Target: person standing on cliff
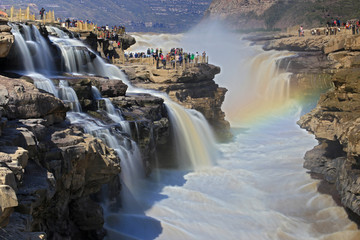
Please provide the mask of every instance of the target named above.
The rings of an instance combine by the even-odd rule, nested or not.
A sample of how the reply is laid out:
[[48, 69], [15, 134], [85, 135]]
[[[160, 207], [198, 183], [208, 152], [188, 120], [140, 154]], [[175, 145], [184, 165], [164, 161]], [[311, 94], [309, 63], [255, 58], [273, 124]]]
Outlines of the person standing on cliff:
[[202, 63], [206, 63], [206, 53], [207, 52], [203, 51], [202, 56]]
[[41, 8], [40, 13], [41, 20], [42, 20], [44, 15], [45, 9], [43, 8]]
[[68, 28], [70, 28], [70, 22], [71, 22], [69, 18], [67, 18], [65, 22], [66, 22], [67, 29]]
[[352, 27], [352, 34], [355, 35], [355, 24], [353, 22]]
[[299, 36], [303, 36], [304, 38], [304, 31], [303, 26], [300, 26], [299, 32]]

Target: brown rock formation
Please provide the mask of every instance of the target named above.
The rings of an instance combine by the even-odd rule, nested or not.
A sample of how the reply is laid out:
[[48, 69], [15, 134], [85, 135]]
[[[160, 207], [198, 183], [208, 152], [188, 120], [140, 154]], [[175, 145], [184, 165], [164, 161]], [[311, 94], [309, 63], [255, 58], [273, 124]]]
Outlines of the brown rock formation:
[[[336, 35], [323, 35], [323, 29], [320, 29], [322, 35], [311, 35], [310, 32], [307, 32], [305, 37], [292, 36], [273, 39], [271, 39], [265, 43], [264, 50], [278, 50], [301, 51], [321, 51], [325, 54], [327, 54], [345, 50], [350, 51], [358, 51], [360, 48], [360, 35], [351, 35], [349, 31], [344, 29], [342, 32]], [[260, 37], [259, 40], [263, 40]]]
[[62, 101], [48, 94], [40, 92], [34, 85], [23, 80], [13, 79], [7, 78], [0, 75], [0, 88], [2, 93], [0, 97], [0, 105], [4, 108], [4, 112], [8, 119], [16, 119], [39, 118], [43, 118], [47, 119], [51, 123], [56, 123], [64, 121], [66, 114], [67, 109], [65, 107]]
[[[0, 214], [0, 223], [4, 231], [0, 231], [0, 236], [5, 239], [13, 238], [26, 239], [43, 236], [45, 231], [50, 239], [85, 239], [101, 237], [101, 231], [103, 223], [102, 210], [99, 204], [90, 199], [90, 195], [98, 192], [103, 184], [108, 183], [116, 179], [120, 170], [119, 159], [113, 150], [109, 148], [101, 141], [87, 134], [84, 134], [76, 128], [67, 126], [64, 121], [66, 109], [60, 100], [49, 94], [37, 90], [32, 84], [21, 79], [11, 79], [0, 77], [1, 104], [3, 117], [0, 141], [0, 205], [2, 210]], [[9, 216], [14, 209], [16, 214]], [[4, 121], [5, 117], [11, 121]]]
[[0, 17], [0, 58], [3, 58], [7, 57], [14, 42], [14, 36], [10, 33], [11, 29], [7, 24], [8, 20], [5, 18]]
[[163, 103], [165, 101], [161, 98], [155, 97], [148, 94], [127, 94], [129, 95], [111, 98], [112, 103], [117, 107], [121, 109], [125, 120], [129, 121], [132, 131], [132, 137], [137, 143], [142, 153], [143, 162], [146, 169], [146, 174], [150, 174], [151, 170], [155, 165], [155, 161], [157, 158], [157, 151], [159, 147], [164, 146], [171, 147], [169, 143], [169, 122], [166, 109]]
[[360, 177], [359, 167], [360, 167], [358, 160], [360, 155], [359, 138], [358, 131], [360, 127], [360, 89], [358, 82], [360, 73], [360, 69], [346, 69], [338, 72], [334, 77], [334, 89], [322, 95], [315, 109], [301, 118], [299, 122], [300, 126], [315, 134], [316, 137], [319, 141], [319, 145], [307, 154], [305, 158], [305, 167], [309, 168], [311, 171], [324, 174], [326, 180], [337, 185], [336, 187], [341, 197], [341, 202], [348, 208], [360, 215], [359, 192], [359, 184], [357, 179]]
[[171, 99], [185, 107], [191, 109], [195, 109], [202, 113], [209, 122], [220, 139], [227, 139], [230, 137], [229, 128], [229, 123], [224, 119], [225, 115], [221, 110], [221, 106], [227, 90], [224, 88], [220, 88], [214, 81], [214, 76], [220, 72], [220, 68], [210, 64], [199, 64], [192, 67], [173, 69], [169, 70], [163, 69], [157, 69], [149, 65], [134, 65], [122, 67], [126, 73], [127, 73], [132, 84], [138, 87], [146, 89], [151, 89], [167, 93]]
[[103, 78], [91, 78], [92, 87], [93, 86], [94, 86], [98, 88], [103, 97], [110, 97], [125, 96], [126, 91], [128, 87], [126, 84], [125, 84], [120, 80], [111, 80]]

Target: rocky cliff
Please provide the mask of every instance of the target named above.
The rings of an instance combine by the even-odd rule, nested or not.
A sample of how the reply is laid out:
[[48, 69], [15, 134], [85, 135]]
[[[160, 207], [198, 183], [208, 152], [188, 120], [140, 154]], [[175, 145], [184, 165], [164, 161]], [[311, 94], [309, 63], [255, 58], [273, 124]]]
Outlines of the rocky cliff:
[[[66, 239], [90, 235], [102, 229], [103, 220], [102, 215], [102, 209], [99, 204], [90, 199], [90, 195], [99, 191], [102, 185], [114, 179], [120, 171], [120, 160], [113, 150], [97, 139], [66, 123], [65, 116], [67, 109], [62, 101], [47, 93], [37, 90], [33, 84], [21, 79], [11, 79], [4, 77], [0, 77], [2, 121], [1, 127], [0, 148], [1, 176], [2, 181], [1, 204], [2, 210], [1, 217], [3, 230], [0, 235], [6, 239], [13, 236], [19, 236], [15, 239], [29, 239], [30, 232], [43, 232], [38, 235], [47, 235], [51, 239]], [[10, 218], [10, 214], [14, 209], [16, 213]]]
[[[88, 134], [84, 134], [81, 128], [69, 124], [65, 118], [69, 108], [60, 100], [52, 95], [34, 88], [31, 78], [19, 79], [11, 79], [0, 76], [1, 135], [0, 140], [0, 202], [2, 209], [0, 219], [3, 230], [0, 235], [6, 239], [15, 235], [19, 239], [46, 236], [50, 239], [102, 239], [105, 234], [103, 230], [103, 210], [96, 197], [104, 184], [110, 184], [112, 188], [110, 196], [118, 196], [120, 191], [119, 178], [121, 160], [114, 150], [108, 147], [100, 140]], [[156, 145], [168, 143], [168, 129], [169, 125], [162, 99], [145, 94], [125, 95], [127, 86], [118, 80], [111, 80], [98, 77], [78, 76], [70, 78], [66, 78], [77, 94], [84, 111], [107, 124], [113, 122], [107, 116], [105, 102], [101, 99], [94, 99], [91, 93], [92, 86], [96, 86], [104, 96], [111, 98], [114, 104], [122, 110], [126, 119], [130, 122], [134, 139], [140, 147], [146, 169], [145, 175], [150, 173], [156, 153]], [[57, 78], [52, 80], [56, 83], [61, 78]]]
[[360, 126], [360, 91], [359, 84], [360, 68], [354, 68], [338, 71], [333, 78], [334, 88], [321, 96], [316, 108], [301, 118], [298, 124], [302, 127], [313, 133], [319, 141], [319, 145], [305, 155], [305, 162], [304, 166], [313, 172], [323, 174], [325, 179], [330, 183], [335, 184], [341, 198], [341, 202], [348, 208], [360, 215], [359, 193], [359, 184], [358, 180], [360, 176], [359, 168], [360, 168], [359, 158], [360, 150], [358, 130]]
[[8, 20], [5, 18], [0, 17], [0, 59], [3, 58], [7, 57], [14, 42], [14, 37], [11, 33], [11, 27], [7, 26]]
[[179, 67], [176, 69], [156, 69], [152, 64], [132, 64], [128, 66], [121, 66], [122, 68], [128, 76], [131, 83], [135, 86], [140, 88], [149, 89], [165, 92], [174, 101], [189, 109], [195, 109], [203, 114], [210, 124], [220, 140], [225, 140], [231, 137], [229, 130], [230, 126], [228, 122], [225, 119], [225, 115], [221, 108], [227, 89], [219, 87], [213, 80], [216, 74], [220, 73], [220, 68], [213, 65], [204, 63], [186, 67], [187, 68]]
[[360, 47], [359, 43], [360, 39], [360, 35], [352, 35], [350, 30], [343, 29], [336, 35], [324, 35], [324, 28], [316, 28], [322, 35], [312, 35], [309, 29], [305, 31], [305, 37], [299, 37], [296, 32], [291, 33], [273, 34], [251, 34], [244, 37], [244, 39], [251, 41], [262, 46], [264, 50], [292, 51], [293, 55], [283, 60], [279, 63], [280, 67], [292, 73], [291, 80], [292, 87], [295, 88], [297, 93], [304, 95], [317, 89], [321, 91], [328, 89], [333, 85], [331, 79], [335, 73], [342, 69], [359, 68], [359, 63]]

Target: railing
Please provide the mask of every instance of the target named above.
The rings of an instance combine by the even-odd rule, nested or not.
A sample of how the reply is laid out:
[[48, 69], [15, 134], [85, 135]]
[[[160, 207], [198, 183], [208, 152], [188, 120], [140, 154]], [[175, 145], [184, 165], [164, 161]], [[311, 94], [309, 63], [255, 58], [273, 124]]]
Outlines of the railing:
[[[18, 22], [25, 21], [36, 21], [36, 14], [31, 14], [30, 11], [30, 7], [27, 7], [27, 8], [23, 10], [20, 8], [21, 9], [16, 9], [13, 7], [11, 7], [10, 12], [10, 21], [20, 21]], [[48, 12], [44, 12], [43, 19], [37, 19], [45, 23], [50, 23], [57, 22], [55, 19], [55, 15], [54, 10], [49, 10]]]

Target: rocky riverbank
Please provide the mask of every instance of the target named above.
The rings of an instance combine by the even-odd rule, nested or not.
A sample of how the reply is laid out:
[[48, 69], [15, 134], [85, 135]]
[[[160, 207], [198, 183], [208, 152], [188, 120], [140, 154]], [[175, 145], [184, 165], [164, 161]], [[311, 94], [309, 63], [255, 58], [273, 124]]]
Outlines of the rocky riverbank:
[[326, 93], [322, 95], [316, 108], [309, 113], [303, 116], [298, 123], [303, 128], [314, 134], [319, 141], [319, 145], [305, 155], [305, 160], [304, 167], [314, 172], [323, 174], [326, 181], [335, 185], [340, 195], [341, 201], [343, 205], [359, 215], [360, 215], [359, 193], [360, 165], [359, 161], [360, 147], [358, 130], [360, 126], [360, 89], [358, 85], [360, 70], [359, 68], [340, 70], [334, 75], [333, 80], [335, 87]]
[[[343, 30], [339, 35], [317, 35], [313, 36], [307, 33], [306, 37], [286, 36], [272, 38], [257, 37], [252, 40], [264, 45], [264, 50], [283, 50], [294, 51], [298, 53], [287, 62], [289, 71], [294, 73], [292, 79], [293, 83], [309, 89], [313, 88], [317, 85], [322, 85], [321, 81], [331, 82], [331, 88], [326, 93], [322, 94], [315, 109], [301, 118], [297, 124], [314, 134], [320, 145], [306, 153], [304, 167], [309, 169], [311, 173], [320, 174], [327, 183], [319, 186], [321, 191], [337, 193], [336, 199], [340, 199], [341, 205], [360, 216], [360, 181], [360, 157], [360, 141], [358, 131], [360, 127], [360, 88], [358, 83], [360, 74], [360, 67], [359, 63], [360, 55], [360, 35], [352, 35], [350, 31]], [[328, 190], [336, 187], [337, 191]]]

